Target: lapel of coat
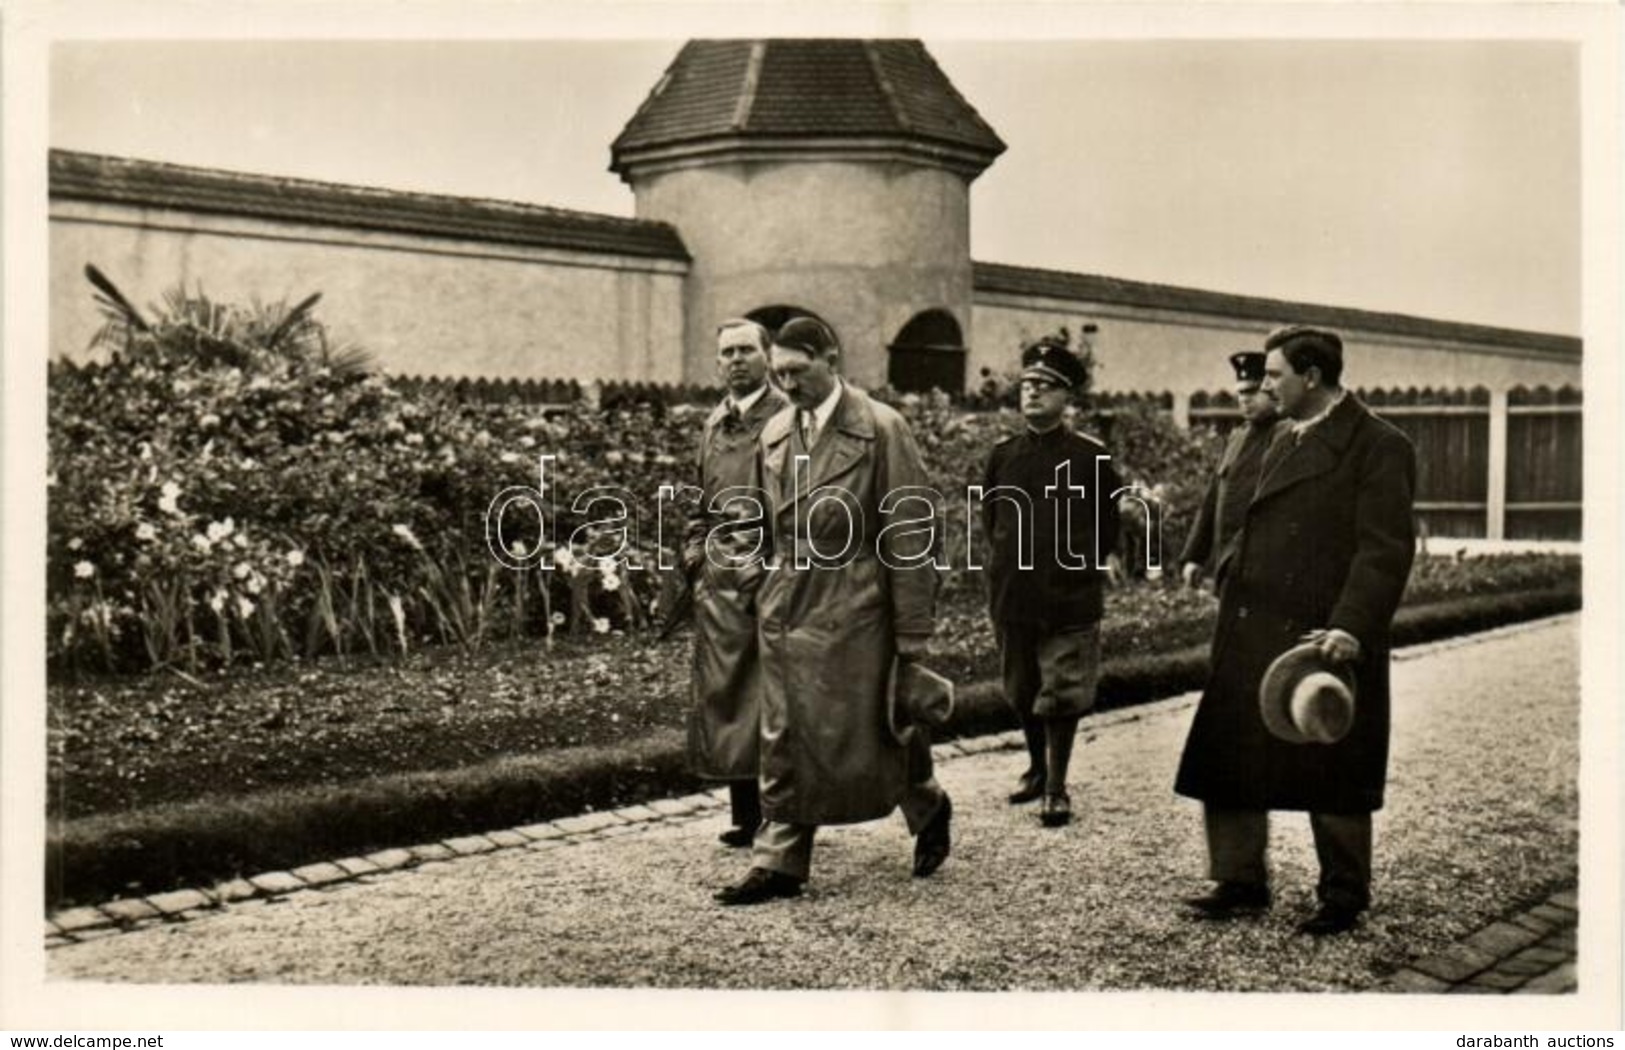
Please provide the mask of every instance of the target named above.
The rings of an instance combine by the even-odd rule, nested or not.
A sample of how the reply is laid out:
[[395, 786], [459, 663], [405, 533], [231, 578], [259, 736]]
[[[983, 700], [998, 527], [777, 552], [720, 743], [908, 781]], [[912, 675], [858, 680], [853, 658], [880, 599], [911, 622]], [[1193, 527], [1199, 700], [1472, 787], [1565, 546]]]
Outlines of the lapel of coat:
[[[799, 476], [794, 498], [803, 500], [812, 491], [841, 475], [867, 452], [874, 439], [874, 421], [862, 401], [863, 395], [843, 383], [843, 394], [810, 453], [810, 463]], [[793, 415], [789, 442], [791, 455], [807, 454], [793, 425]]]
[[1236, 460], [1249, 432], [1250, 425], [1244, 421], [1241, 425], [1234, 429], [1229, 436], [1218, 466], [1217, 473], [1222, 474], [1227, 473]]
[[1299, 441], [1295, 440], [1289, 421], [1282, 423], [1273, 439], [1276, 444], [1284, 442], [1284, 447], [1273, 447], [1266, 452], [1266, 469], [1253, 500], [1256, 504], [1287, 488], [1333, 469], [1340, 460], [1365, 412], [1352, 393], [1345, 393], [1344, 398], [1325, 420], [1314, 427]]

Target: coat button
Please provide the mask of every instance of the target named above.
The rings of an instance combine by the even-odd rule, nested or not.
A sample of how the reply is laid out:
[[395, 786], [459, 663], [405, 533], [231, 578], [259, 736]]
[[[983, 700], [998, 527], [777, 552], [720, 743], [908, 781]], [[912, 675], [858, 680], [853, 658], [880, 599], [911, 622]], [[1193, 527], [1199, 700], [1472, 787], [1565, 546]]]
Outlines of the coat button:
[[1246, 606], [1240, 606], [1237, 614], [1239, 619], [1246, 619], [1250, 613]]

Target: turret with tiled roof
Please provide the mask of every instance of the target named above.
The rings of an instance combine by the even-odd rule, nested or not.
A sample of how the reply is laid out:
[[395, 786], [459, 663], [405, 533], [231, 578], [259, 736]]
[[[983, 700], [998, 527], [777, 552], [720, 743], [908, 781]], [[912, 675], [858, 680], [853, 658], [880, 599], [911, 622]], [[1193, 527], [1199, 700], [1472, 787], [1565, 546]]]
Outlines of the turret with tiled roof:
[[832, 151], [871, 158], [904, 159], [948, 168], [973, 178], [1006, 149], [1004, 143], [954, 87], [919, 40], [777, 39], [769, 40], [698, 40], [687, 43], [613, 144], [611, 168], [630, 182], [635, 171], [745, 157], [757, 158]]

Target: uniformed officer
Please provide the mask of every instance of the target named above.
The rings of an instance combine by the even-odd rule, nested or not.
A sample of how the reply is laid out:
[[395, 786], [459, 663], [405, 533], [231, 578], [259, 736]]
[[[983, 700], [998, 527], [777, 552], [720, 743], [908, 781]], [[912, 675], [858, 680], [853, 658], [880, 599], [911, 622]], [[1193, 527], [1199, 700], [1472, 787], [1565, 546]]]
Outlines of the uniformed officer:
[[1232, 431], [1215, 473], [1209, 483], [1195, 521], [1180, 558], [1184, 583], [1189, 587], [1196, 587], [1206, 575], [1212, 575], [1216, 586], [1231, 553], [1230, 546], [1238, 534], [1259, 479], [1263, 460], [1279, 418], [1277, 403], [1261, 389], [1265, 371], [1266, 353], [1245, 351], [1232, 354], [1228, 359], [1236, 375], [1235, 390], [1244, 423]]
[[761, 577], [760, 563], [752, 563], [747, 554], [760, 540], [761, 528], [729, 532], [727, 524], [761, 518], [762, 504], [754, 488], [757, 439], [765, 423], [789, 402], [767, 383], [769, 333], [754, 321], [738, 319], [725, 321], [718, 329], [717, 370], [728, 393], [706, 420], [699, 450], [700, 500], [688, 523], [685, 564], [693, 584], [694, 648], [688, 748], [691, 767], [701, 776], [728, 782], [734, 826], [720, 835], [723, 844], [741, 848], [752, 844], [762, 817], [758, 787], [760, 692], [755, 596]]
[[1040, 820], [1047, 828], [1065, 825], [1071, 818], [1067, 773], [1079, 718], [1094, 706], [1101, 655], [1099, 625], [1103, 613], [1107, 558], [1118, 542], [1119, 518], [1115, 497], [1122, 484], [1104, 443], [1064, 425], [1065, 410], [1087, 383], [1087, 367], [1065, 345], [1045, 339], [1023, 350], [1020, 401], [1025, 430], [995, 445], [987, 463], [982, 498], [983, 523], [988, 540], [990, 613], [999, 641], [1005, 694], [1021, 718], [1030, 763], [1008, 800], [1015, 805], [1043, 797]]

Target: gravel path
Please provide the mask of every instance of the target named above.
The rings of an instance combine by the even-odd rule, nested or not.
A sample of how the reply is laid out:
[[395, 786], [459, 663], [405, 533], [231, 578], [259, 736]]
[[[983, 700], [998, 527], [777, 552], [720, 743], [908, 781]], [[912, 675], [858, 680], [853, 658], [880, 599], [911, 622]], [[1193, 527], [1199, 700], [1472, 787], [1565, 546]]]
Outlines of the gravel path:
[[808, 893], [798, 900], [745, 909], [719, 909], [710, 892], [742, 875], [746, 859], [714, 842], [723, 817], [621, 828], [618, 834], [460, 859], [266, 902], [248, 902], [193, 921], [145, 928], [49, 951], [50, 978], [125, 981], [801, 989], [1055, 990], [1146, 989], [1309, 991], [1371, 989], [1406, 961], [1435, 952], [1515, 906], [1575, 877], [1578, 837], [1578, 617], [1567, 617], [1461, 644], [1433, 647], [1395, 664], [1395, 727], [1388, 810], [1378, 816], [1374, 909], [1357, 932], [1326, 943], [1293, 936], [1292, 927], [1313, 908], [1314, 852], [1302, 814], [1274, 817], [1271, 862], [1279, 903], [1266, 918], [1216, 927], [1182, 919], [1177, 900], [1206, 888], [1198, 806], [1170, 791], [1194, 698], [1163, 702], [1107, 726], [1084, 724], [1072, 778], [1079, 819], [1061, 832], [1039, 829], [1033, 807], [1008, 807], [1002, 799], [1023, 763], [1019, 752], [1004, 750], [945, 761], [938, 773], [956, 803], [954, 855], [935, 878], [914, 881], [907, 872], [912, 845], [900, 818], [820, 832]]

